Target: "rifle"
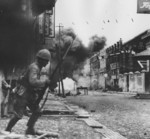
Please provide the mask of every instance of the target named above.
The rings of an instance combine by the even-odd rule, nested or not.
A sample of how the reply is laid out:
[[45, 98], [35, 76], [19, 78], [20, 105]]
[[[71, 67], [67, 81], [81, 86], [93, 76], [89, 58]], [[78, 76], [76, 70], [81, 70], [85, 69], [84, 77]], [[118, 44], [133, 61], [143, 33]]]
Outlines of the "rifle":
[[[72, 46], [75, 39], [76, 38], [74, 38], [70, 45], [67, 49], [62, 58], [58, 63], [55, 68], [53, 72], [50, 77], [51, 81], [52, 80], [55, 74], [59, 67], [62, 63], [67, 55]], [[42, 104], [41, 103], [40, 111], [41, 111], [45, 104], [47, 100], [49, 92], [50, 93], [51, 92], [49, 88], [50, 88], [50, 85], [46, 86], [46, 88], [44, 92], [47, 90], [45, 98]], [[48, 90], [49, 90], [49, 91], [48, 92]], [[43, 95], [44, 95], [44, 94], [43, 93]], [[42, 97], [43, 97], [43, 96], [42, 95]]]

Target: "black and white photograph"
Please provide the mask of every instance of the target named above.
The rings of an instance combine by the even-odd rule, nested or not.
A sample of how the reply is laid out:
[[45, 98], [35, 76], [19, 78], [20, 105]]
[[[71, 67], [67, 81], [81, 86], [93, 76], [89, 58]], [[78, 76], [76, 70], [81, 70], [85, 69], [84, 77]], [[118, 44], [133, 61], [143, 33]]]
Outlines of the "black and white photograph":
[[0, 139], [150, 139], [150, 0], [0, 0]]

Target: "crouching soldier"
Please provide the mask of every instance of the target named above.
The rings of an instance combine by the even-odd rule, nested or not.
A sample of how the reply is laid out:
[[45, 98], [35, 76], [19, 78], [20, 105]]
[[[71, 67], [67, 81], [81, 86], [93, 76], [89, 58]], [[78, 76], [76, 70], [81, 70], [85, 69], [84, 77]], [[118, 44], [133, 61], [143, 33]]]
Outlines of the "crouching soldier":
[[[23, 117], [24, 112], [26, 109], [26, 107], [28, 107], [32, 113], [28, 121], [27, 126], [26, 134], [35, 134], [34, 125], [40, 115], [39, 108], [39, 98], [41, 94], [44, 94], [46, 87], [50, 82], [50, 81], [47, 76], [47, 78], [41, 78], [41, 72], [42, 68], [46, 66], [48, 63], [51, 57], [51, 56], [50, 52], [46, 49], [43, 49], [39, 51], [36, 56], [36, 62], [35, 62], [30, 65], [29, 66], [23, 77], [19, 80], [19, 84], [16, 90], [16, 98], [14, 104], [14, 114], [12, 118], [10, 120], [6, 128], [6, 131], [12, 132], [11, 131], [13, 127], [17, 122], [19, 120]], [[41, 97], [40, 100], [42, 99]]]

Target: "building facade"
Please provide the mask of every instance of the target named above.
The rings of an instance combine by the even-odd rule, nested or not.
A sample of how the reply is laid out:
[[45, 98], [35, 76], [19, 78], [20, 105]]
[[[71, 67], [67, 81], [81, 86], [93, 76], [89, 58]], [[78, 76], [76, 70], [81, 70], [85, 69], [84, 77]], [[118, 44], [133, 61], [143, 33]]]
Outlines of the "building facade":
[[120, 40], [120, 41], [106, 49], [107, 58], [106, 63], [106, 69], [108, 76], [107, 85], [108, 89], [112, 90], [119, 89], [119, 73], [123, 71], [121, 70], [124, 70], [125, 65], [124, 60], [122, 56], [124, 56], [119, 52], [121, 52], [122, 42], [122, 40]]
[[147, 30], [139, 34], [130, 40], [124, 43], [123, 44], [122, 39], [121, 39], [113, 45], [104, 50], [102, 50], [94, 55], [90, 58], [90, 71], [91, 88], [94, 89], [104, 89], [116, 91], [134, 92], [141, 93], [150, 93], [150, 72], [149, 68], [150, 62], [150, 30]]
[[106, 61], [107, 57], [106, 53], [106, 49], [102, 49], [104, 50], [101, 50], [98, 57], [99, 57], [99, 64], [100, 62], [99, 69], [99, 83], [98, 81], [99, 85], [99, 88], [104, 89], [107, 87], [107, 83], [106, 85], [107, 81], [106, 82], [108, 75], [107, 77], [106, 66]]
[[[142, 33], [138, 35], [132, 39], [127, 42], [123, 43], [122, 44], [122, 40], [121, 40], [112, 46], [108, 48], [107, 49], [108, 58], [107, 61], [107, 71], [108, 75], [112, 81], [112, 83], [110, 87], [110, 89], [114, 90], [113, 87], [116, 89], [124, 91], [135, 92], [143, 93], [148, 91], [149, 85], [148, 86], [149, 79], [147, 75], [149, 75], [149, 58], [146, 54], [146, 56], [142, 55], [142, 54], [143, 51], [149, 51], [147, 50], [149, 39], [149, 30], [147, 30]], [[140, 54], [141, 54], [141, 55], [137, 55]]]

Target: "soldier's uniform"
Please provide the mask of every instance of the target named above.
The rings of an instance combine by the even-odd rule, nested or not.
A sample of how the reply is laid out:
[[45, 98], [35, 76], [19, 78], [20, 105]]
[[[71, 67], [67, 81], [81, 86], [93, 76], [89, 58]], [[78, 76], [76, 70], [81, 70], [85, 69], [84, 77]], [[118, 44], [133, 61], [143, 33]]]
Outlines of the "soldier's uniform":
[[[40, 94], [42, 93], [43, 95], [45, 88], [46, 80], [48, 79], [44, 78], [41, 78], [41, 72], [37, 64], [38, 63], [34, 63], [30, 65], [27, 71], [23, 77], [19, 82], [20, 85], [16, 88], [19, 90], [16, 90], [16, 97], [18, 98], [15, 103], [14, 108], [15, 113], [18, 118], [22, 118], [24, 112], [26, 108], [26, 106], [32, 111], [38, 111], [38, 107], [37, 100], [38, 99]], [[19, 103], [20, 105], [17, 104]]]
[[39, 98], [43, 98], [41, 97], [44, 93], [45, 89], [48, 78], [42, 78], [41, 74], [41, 70], [42, 68], [37, 61], [29, 66], [25, 74], [21, 78], [18, 82], [18, 85], [15, 90], [16, 92], [16, 98], [14, 104], [14, 115], [12, 119], [10, 121], [6, 129], [6, 131], [11, 131], [12, 128], [16, 123], [19, 119], [21, 119], [27, 106], [30, 110], [31, 110], [32, 114], [27, 124], [28, 127], [27, 132], [32, 132], [34, 124], [40, 115], [39, 108], [39, 102], [40, 102]]

